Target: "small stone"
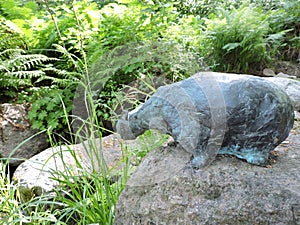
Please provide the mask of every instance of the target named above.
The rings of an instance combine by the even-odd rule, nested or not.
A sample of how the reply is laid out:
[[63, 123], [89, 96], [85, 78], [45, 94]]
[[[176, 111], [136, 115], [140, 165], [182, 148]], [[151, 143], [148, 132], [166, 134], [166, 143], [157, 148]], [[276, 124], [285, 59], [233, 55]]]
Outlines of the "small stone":
[[279, 73], [274, 77], [281, 77], [285, 78], [296, 79], [297, 77], [293, 75], [289, 75], [281, 72]]
[[263, 75], [266, 76], [271, 77], [275, 76], [275, 73], [272, 69], [266, 68], [264, 69], [263, 70]]
[[269, 77], [267, 78], [263, 78], [265, 79], [272, 82], [282, 89], [282, 90], [286, 92], [290, 99], [293, 105], [295, 111], [300, 111], [300, 81], [293, 79], [286, 78], [280, 77]]

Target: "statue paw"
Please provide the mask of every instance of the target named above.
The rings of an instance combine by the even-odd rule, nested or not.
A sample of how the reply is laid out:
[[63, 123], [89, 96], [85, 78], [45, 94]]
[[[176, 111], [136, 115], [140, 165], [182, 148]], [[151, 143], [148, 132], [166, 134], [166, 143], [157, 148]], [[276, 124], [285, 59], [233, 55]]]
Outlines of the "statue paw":
[[261, 156], [256, 156], [250, 157], [246, 159], [248, 163], [256, 165], [264, 165], [266, 164], [268, 160], [268, 156], [264, 155], [259, 155]]

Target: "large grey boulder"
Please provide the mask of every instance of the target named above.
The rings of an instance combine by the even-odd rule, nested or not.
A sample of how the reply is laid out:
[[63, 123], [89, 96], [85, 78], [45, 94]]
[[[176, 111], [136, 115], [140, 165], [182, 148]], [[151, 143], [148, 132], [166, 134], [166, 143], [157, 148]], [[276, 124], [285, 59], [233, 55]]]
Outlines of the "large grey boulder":
[[[27, 160], [18, 166], [13, 175], [13, 179], [17, 184], [24, 200], [28, 200], [33, 196], [23, 196], [29, 194], [41, 195], [45, 193], [50, 193], [61, 184], [56, 180], [64, 177], [81, 176], [89, 173], [96, 172], [100, 174], [107, 173], [108, 169], [111, 176], [114, 171], [117, 173], [124, 169], [125, 164], [122, 160], [124, 157], [124, 150], [129, 151], [135, 150], [136, 151], [146, 146], [143, 140], [125, 141], [121, 140], [117, 134], [114, 134], [101, 138], [87, 140], [79, 144], [58, 146], [49, 148]], [[157, 138], [152, 144], [157, 145], [161, 142], [161, 138]], [[136, 159], [129, 157], [133, 164], [135, 163]]]
[[100, 172], [101, 170], [113, 167], [122, 157], [121, 146], [116, 135], [111, 135], [101, 139], [91, 140], [87, 140], [83, 143], [72, 145], [65, 145], [49, 148], [27, 160], [17, 167], [17, 168], [13, 175], [13, 179], [15, 180], [25, 193], [26, 190], [39, 189], [41, 193], [51, 192], [54, 188], [59, 186], [59, 182], [53, 179], [55, 176], [58, 180], [63, 176], [68, 175], [81, 176], [83, 171], [89, 172], [96, 171]]
[[278, 86], [287, 93], [291, 100], [295, 111], [300, 111], [300, 81], [293, 79], [286, 78], [280, 77], [272, 77], [268, 78], [263, 78], [272, 82]]
[[38, 134], [39, 131], [32, 128], [27, 116], [27, 111], [25, 105], [19, 104], [6, 104], [0, 104], [0, 158], [13, 158], [8, 162], [13, 166], [17, 166], [26, 159], [30, 158], [34, 155], [40, 152], [48, 147], [47, 134], [45, 133]]
[[115, 225], [144, 224], [166, 224], [229, 225], [245, 225], [260, 224], [293, 225], [300, 224], [300, 135], [293, 131], [287, 140], [276, 148], [269, 166], [265, 167], [251, 165], [232, 157], [220, 156], [208, 167], [197, 169], [192, 168], [189, 163], [191, 154], [175, 146], [161, 147], [148, 154], [128, 181], [126, 189], [122, 193], [118, 201]]

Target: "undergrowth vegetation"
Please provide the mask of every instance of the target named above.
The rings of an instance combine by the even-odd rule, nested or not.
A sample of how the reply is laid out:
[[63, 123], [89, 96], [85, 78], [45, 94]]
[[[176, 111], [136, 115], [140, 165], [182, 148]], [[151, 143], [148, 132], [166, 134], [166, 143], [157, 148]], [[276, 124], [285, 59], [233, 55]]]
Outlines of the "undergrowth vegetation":
[[227, 71], [239, 73], [239, 72], [246, 73], [251, 70], [253, 71], [261, 69], [267, 62], [270, 58], [267, 51], [267, 41], [266, 37], [268, 32], [269, 26], [265, 15], [261, 10], [253, 9], [249, 6], [231, 10], [230, 12], [225, 10], [220, 10], [220, 13], [213, 18], [206, 21], [206, 29], [204, 33], [205, 35], [203, 42], [207, 44], [205, 49], [207, 57], [208, 58], [212, 59], [211, 65], [214, 65], [214, 69], [218, 71]]
[[[288, 61], [298, 65], [300, 57], [300, 5], [298, 0], [220, 0], [189, 1], [157, 0], [148, 1], [140, 0], [85, 0], [81, 1], [69, 0], [54, 1], [50, 0], [37, 1], [23, 0], [0, 0], [0, 102], [25, 103], [30, 105], [28, 115], [33, 128], [46, 131], [49, 135], [49, 142], [53, 147], [65, 143], [72, 144], [85, 141], [84, 132], [92, 140], [114, 132], [112, 127], [122, 110], [130, 110], [149, 97], [160, 85], [184, 79], [199, 71], [207, 70], [261, 75], [264, 68], [270, 68], [278, 61]], [[79, 162], [77, 166], [82, 172], [80, 178], [71, 173], [60, 174], [58, 181], [61, 184], [55, 195], [40, 195], [40, 190], [32, 190], [29, 198], [22, 196], [22, 192], [14, 183], [6, 170], [8, 161], [3, 159], [0, 172], [0, 219], [3, 224], [113, 224], [117, 200], [132, 170], [136, 167], [147, 152], [163, 143], [166, 138], [148, 132], [141, 137], [143, 144], [140, 150], [123, 148], [122, 169], [108, 169], [103, 161], [101, 154], [96, 157], [100, 165], [100, 171], [86, 171]], [[86, 109], [87, 114], [82, 118], [75, 113], [79, 106], [74, 103], [79, 99], [82, 107]], [[93, 141], [86, 147], [86, 151], [99, 151]], [[73, 129], [74, 119], [79, 119], [84, 125]]]

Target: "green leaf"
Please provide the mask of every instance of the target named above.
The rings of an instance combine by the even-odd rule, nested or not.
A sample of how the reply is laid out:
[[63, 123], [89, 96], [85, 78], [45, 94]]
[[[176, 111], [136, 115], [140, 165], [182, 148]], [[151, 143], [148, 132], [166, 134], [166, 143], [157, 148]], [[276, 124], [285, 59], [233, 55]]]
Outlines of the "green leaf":
[[239, 43], [229, 43], [225, 45], [225, 47], [224, 45], [222, 49], [226, 50], [228, 52], [234, 49], [236, 49], [236, 48], [241, 46], [241, 44]]
[[38, 119], [41, 120], [43, 120], [46, 116], [47, 118], [47, 111], [44, 110], [42, 111], [38, 114]]
[[57, 128], [59, 124], [57, 120], [52, 120], [48, 123], [48, 127], [52, 127], [50, 128], [55, 129]]
[[43, 125], [42, 121], [36, 121], [32, 123], [32, 128], [35, 129], [45, 129], [44, 125]]
[[56, 106], [54, 102], [53, 104], [52, 100], [51, 103], [50, 101], [46, 108], [47, 111], [52, 111], [55, 107]]

